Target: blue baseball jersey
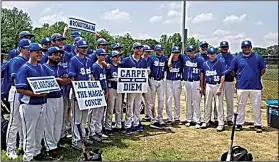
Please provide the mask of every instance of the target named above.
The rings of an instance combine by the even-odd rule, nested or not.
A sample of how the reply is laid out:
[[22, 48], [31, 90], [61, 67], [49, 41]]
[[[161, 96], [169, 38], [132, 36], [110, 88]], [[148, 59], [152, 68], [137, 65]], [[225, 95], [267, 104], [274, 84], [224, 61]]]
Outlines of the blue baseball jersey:
[[195, 54], [194, 58], [191, 58], [187, 55], [182, 55], [181, 59], [183, 60], [183, 78], [184, 81], [199, 81], [200, 79], [200, 72], [202, 68], [203, 64], [203, 60]]
[[208, 58], [207, 54], [202, 54], [199, 52], [194, 55], [202, 59], [203, 61], [204, 62], [209, 60], [209, 56]]
[[[118, 71], [119, 65], [116, 66], [112, 64], [110, 64], [110, 68], [106, 70], [107, 79], [117, 78], [118, 76]], [[118, 89], [117, 88], [117, 82], [115, 81], [108, 81], [108, 88]]]
[[96, 63], [95, 62], [92, 66], [92, 70], [94, 79], [98, 81], [100, 81], [101, 86], [103, 90], [106, 90], [107, 86], [105, 85], [107, 84], [106, 81], [106, 71], [105, 67], [100, 67], [100, 65]]
[[248, 57], [244, 56], [242, 52], [233, 59], [231, 65], [229, 69], [230, 71], [234, 71], [236, 74], [236, 88], [239, 89], [262, 90], [261, 77], [261, 71], [266, 68], [266, 64], [263, 58], [259, 54], [253, 53]]
[[96, 52], [92, 52], [94, 53], [90, 55], [89, 58], [91, 59], [94, 64], [97, 60]]
[[[72, 55], [74, 55], [72, 56], [77, 55], [75, 48], [76, 50], [76, 46], [72, 45], [71, 52]], [[86, 57], [90, 57], [91, 52], [90, 54], [88, 50], [87, 53], [85, 55]]]
[[69, 64], [68, 74], [69, 78], [70, 78], [74, 77], [76, 81], [86, 81], [90, 80], [92, 75], [91, 60], [88, 58], [87, 57], [81, 58], [77, 56], [73, 56], [70, 61]]
[[121, 67], [126, 68], [145, 68], [146, 70], [147, 66], [147, 62], [146, 59], [145, 59], [141, 57], [140, 57], [139, 61], [136, 61], [133, 56], [129, 56], [125, 58], [124, 58], [120, 65]]
[[[150, 57], [146, 58], [145, 58], [147, 62], [147, 70], [148, 68], [149, 70], [152, 63], [152, 59], [151, 61]], [[144, 58], [144, 57], [143, 56], [143, 58]]]
[[[67, 77], [67, 74], [66, 69], [59, 65], [54, 66], [46, 63], [44, 65], [43, 63], [44, 69], [45, 70], [46, 70], [47, 75], [50, 76], [54, 76], [55, 78], [66, 77]], [[62, 90], [59, 91], [51, 92], [46, 96], [49, 98], [59, 98], [61, 97], [63, 92], [62, 91]]]
[[47, 62], [48, 60], [48, 59], [47, 55], [44, 51], [41, 57], [40, 62], [42, 64], [43, 64]]
[[[9, 66], [9, 78], [10, 76], [12, 80], [16, 78], [16, 75], [21, 67], [23, 66], [21, 65], [24, 65], [28, 60], [23, 57], [19, 55], [15, 57], [10, 61]], [[13, 84], [14, 86], [14, 81]]]
[[8, 60], [10, 60], [15, 57], [19, 55], [20, 53], [18, 46], [17, 48], [15, 48], [9, 51], [8, 54]]
[[166, 67], [167, 74], [166, 77], [167, 80], [181, 80], [182, 64], [181, 60], [179, 59], [175, 61], [172, 60], [172, 65], [169, 69], [169, 67]]
[[[218, 59], [222, 59], [225, 65], [225, 69], [228, 70], [229, 70], [231, 63], [234, 57], [232, 54], [228, 53], [220, 53], [215, 57]], [[229, 82], [233, 82], [234, 81], [234, 77], [230, 74], [232, 73], [228, 73], [226, 74], [225, 75], [225, 81]]]
[[[26, 62], [20, 69], [18, 73], [16, 75], [16, 83], [15, 85], [16, 89], [24, 89], [32, 91], [32, 90], [27, 80], [28, 77], [40, 77], [47, 76], [46, 70], [42, 67], [44, 66], [38, 63], [37, 65], [33, 65], [28, 62]], [[33, 97], [22, 94], [19, 94], [19, 100], [21, 104], [23, 104], [38, 105], [45, 104], [47, 101], [47, 97]]]
[[160, 56], [152, 55], [149, 57], [151, 60], [151, 64], [150, 68], [151, 72], [150, 71], [149, 77], [154, 78], [156, 80], [160, 80], [164, 79], [165, 65], [168, 60], [168, 58], [167, 57], [163, 55], [159, 57]]
[[59, 65], [63, 66], [67, 71], [68, 69], [69, 63], [72, 57], [74, 56], [73, 53], [71, 53], [64, 51], [64, 53], [61, 58]]
[[220, 83], [221, 79], [221, 76], [223, 76], [226, 70], [225, 69], [224, 63], [220, 60], [215, 58], [214, 62], [209, 60], [203, 63], [203, 66], [201, 70], [203, 72], [205, 80], [205, 83], [214, 84]]

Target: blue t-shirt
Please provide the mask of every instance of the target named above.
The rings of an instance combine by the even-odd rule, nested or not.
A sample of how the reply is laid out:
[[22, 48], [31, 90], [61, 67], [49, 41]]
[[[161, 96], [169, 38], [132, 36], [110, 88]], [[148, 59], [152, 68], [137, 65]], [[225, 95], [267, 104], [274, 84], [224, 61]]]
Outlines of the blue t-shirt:
[[145, 59], [141, 57], [140, 57], [139, 61], [136, 61], [133, 56], [129, 56], [125, 58], [124, 58], [120, 65], [121, 67], [126, 68], [145, 68], [146, 70], [147, 66], [147, 62], [146, 59]]
[[90, 80], [92, 75], [91, 60], [88, 58], [87, 57], [81, 58], [77, 56], [73, 56], [70, 61], [69, 64], [69, 69], [68, 74], [69, 78], [70, 78], [74, 77], [76, 81], [88, 81]]
[[175, 61], [172, 60], [172, 67], [168, 68], [170, 67], [166, 67], [167, 74], [166, 79], [169, 80], [181, 80], [182, 64], [181, 60], [179, 59]]
[[160, 80], [164, 79], [165, 66], [167, 61], [168, 61], [168, 58], [165, 56], [164, 55], [160, 56], [161, 57], [155, 55], [151, 55], [149, 58], [151, 59], [151, 64], [150, 68], [151, 72], [150, 71], [149, 77], [152, 78], [156, 80]]
[[[32, 90], [27, 80], [28, 77], [40, 77], [47, 76], [46, 71], [41, 64], [33, 65], [28, 62], [26, 62], [20, 69], [18, 73], [16, 75], [16, 82], [15, 87], [16, 85], [16, 89], [24, 89], [32, 91]], [[45, 104], [47, 101], [47, 97], [33, 97], [21, 94], [19, 94], [19, 100], [21, 104], [26, 103], [24, 104], [37, 105]]]
[[15, 48], [9, 51], [8, 54], [8, 61], [13, 58], [19, 55], [20, 53], [18, 46], [17, 48]]
[[187, 55], [182, 55], [183, 69], [183, 80], [186, 81], [199, 81], [200, 79], [200, 72], [202, 68], [203, 64], [203, 60], [195, 54], [194, 58], [191, 58]]
[[222, 76], [224, 75], [225, 69], [224, 63], [220, 60], [215, 58], [215, 60], [213, 61], [207, 60], [209, 61], [204, 62], [203, 65], [202, 69], [201, 69], [204, 75], [205, 81], [205, 83], [214, 84], [220, 83], [221, 77]]
[[[231, 63], [233, 59], [234, 58], [232, 54], [228, 53], [220, 53], [215, 57], [218, 59], [222, 59], [225, 64], [225, 69], [228, 70], [229, 70]], [[234, 81], [234, 77], [230, 74], [232, 73], [227, 73], [225, 76], [225, 81], [229, 82], [233, 82]]]
[[266, 68], [266, 64], [263, 58], [258, 54], [253, 53], [248, 57], [244, 56], [242, 52], [233, 59], [231, 65], [229, 69], [230, 71], [234, 71], [236, 74], [236, 88], [239, 89], [262, 90], [261, 77], [261, 71]]
[[[54, 76], [55, 78], [66, 77], [67, 77], [67, 75], [66, 68], [65, 70], [62, 66], [58, 65], [54, 66], [46, 63], [42, 65], [44, 66], [44, 71], [45, 69], [48, 76]], [[59, 91], [51, 92], [46, 96], [49, 98], [59, 98], [61, 97], [63, 92], [62, 91], [62, 90]]]
[[[23, 57], [19, 55], [15, 57], [10, 61], [9, 66], [9, 76], [10, 76], [12, 80], [16, 78], [16, 75], [19, 70], [28, 60]], [[14, 81], [13, 84], [14, 86]]]
[[[107, 79], [111, 79], [119, 77], [118, 76], [118, 71], [119, 65], [116, 66], [112, 64], [110, 64], [110, 68], [106, 70]], [[108, 81], [108, 88], [118, 89], [117, 88], [117, 82], [115, 81]]]
[[92, 66], [92, 72], [93, 76], [96, 81], [100, 81], [101, 86], [103, 90], [106, 90], [107, 86], [106, 85], [106, 69], [104, 67], [100, 67], [99, 64], [95, 63]]

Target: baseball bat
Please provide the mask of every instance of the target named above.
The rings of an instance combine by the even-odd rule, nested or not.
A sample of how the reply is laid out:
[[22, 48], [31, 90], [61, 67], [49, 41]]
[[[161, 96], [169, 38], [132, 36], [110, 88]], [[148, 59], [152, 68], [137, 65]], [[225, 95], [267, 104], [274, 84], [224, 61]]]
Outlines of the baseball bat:
[[84, 143], [84, 139], [82, 135], [81, 124], [77, 124], [76, 126], [77, 126], [79, 134], [80, 134], [81, 141], [81, 145], [83, 153], [85, 160], [86, 161], [88, 161], [88, 157], [86, 148]]
[[233, 124], [231, 137], [230, 140], [229, 150], [227, 156], [226, 161], [231, 161], [233, 145], [234, 135], [236, 123], [236, 119], [238, 114], [236, 113], [234, 113], [234, 120]]

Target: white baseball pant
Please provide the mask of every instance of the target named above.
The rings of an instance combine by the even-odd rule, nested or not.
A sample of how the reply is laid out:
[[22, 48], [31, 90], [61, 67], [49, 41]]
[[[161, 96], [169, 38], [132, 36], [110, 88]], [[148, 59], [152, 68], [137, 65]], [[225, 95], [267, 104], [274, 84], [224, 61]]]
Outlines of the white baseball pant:
[[108, 91], [109, 91], [109, 95], [108, 99], [106, 115], [105, 122], [105, 129], [108, 130], [112, 130], [112, 118], [114, 107], [115, 109], [115, 122], [116, 128], [120, 128], [119, 129], [122, 127], [121, 123], [121, 119], [122, 101], [122, 93], [117, 93], [117, 90], [112, 88], [109, 88]]
[[233, 107], [233, 100], [234, 90], [233, 92], [234, 87], [233, 86], [233, 82], [224, 82], [223, 91], [224, 96], [226, 101], [227, 109], [227, 115], [226, 120], [228, 121], [232, 121], [233, 119], [233, 112], [234, 114]]
[[171, 112], [172, 106], [171, 108], [172, 102], [172, 98], [174, 98], [174, 120], [180, 120], [180, 103], [181, 85], [181, 81], [179, 80], [166, 80], [166, 111], [168, 119], [168, 121], [173, 121], [172, 114], [172, 110]]
[[69, 111], [69, 107], [71, 107], [71, 103], [74, 101], [70, 101], [72, 100], [66, 97], [63, 97], [63, 104], [64, 102], [63, 107], [64, 111], [63, 112], [63, 120], [61, 132], [61, 138], [65, 137], [66, 135], [67, 126], [68, 128], [71, 124], [71, 117], [69, 118], [67, 117], [72, 115], [69, 115], [72, 113]]
[[102, 126], [103, 122], [104, 108], [106, 107], [99, 107], [97, 108], [93, 108], [89, 110], [88, 117], [88, 124], [89, 136], [92, 136], [96, 134], [97, 132], [98, 134], [102, 133]]
[[126, 114], [125, 129], [131, 128], [132, 126], [132, 120], [134, 123], [133, 122], [134, 127], [138, 126], [140, 123], [139, 124], [140, 118], [139, 119], [140, 111], [140, 106], [142, 99], [142, 93], [128, 93], [127, 96], [127, 107]]
[[85, 132], [85, 127], [87, 120], [88, 114], [88, 110], [80, 110], [78, 105], [77, 101], [74, 100], [72, 104], [73, 105], [72, 116], [72, 122], [71, 126], [72, 136], [72, 145], [76, 145], [75, 146], [79, 145], [80, 139], [81, 141], [80, 136], [77, 126], [77, 124], [81, 124], [80, 125], [82, 132], [82, 136], [85, 137], [86, 131]]
[[152, 102], [155, 107], [156, 93], [158, 96], [158, 109], [157, 120], [158, 120], [160, 124], [164, 124], [163, 118], [163, 114], [164, 98], [164, 80], [159, 80], [159, 81], [152, 79], [150, 79], [151, 89], [152, 94], [153, 98], [152, 97], [153, 101], [154, 102]]
[[198, 124], [200, 124], [201, 120], [200, 107], [201, 96], [200, 91], [200, 81], [196, 81], [190, 82], [191, 81], [186, 81], [184, 82], [185, 88], [185, 92], [186, 110], [186, 118], [187, 122], [194, 122]]
[[16, 91], [16, 90], [15, 86], [12, 86], [9, 92], [9, 95], [8, 100], [10, 103], [10, 117], [8, 125], [6, 137], [7, 149], [6, 149], [8, 153], [16, 150], [17, 134], [18, 133], [19, 133], [20, 141], [19, 147], [22, 148], [23, 146], [23, 137], [22, 124], [20, 115], [19, 110], [19, 106], [20, 104], [18, 99], [19, 95]]
[[253, 111], [253, 115], [254, 125], [257, 126], [262, 126], [261, 119], [261, 90], [246, 90], [238, 89], [237, 92], [237, 99], [238, 97], [237, 106], [237, 112], [238, 114], [236, 122], [237, 125], [243, 125], [245, 122], [245, 108], [247, 103], [248, 97], [249, 96], [250, 96], [250, 100], [252, 107]]
[[214, 85], [212, 84], [206, 84], [206, 101], [205, 108], [204, 121], [205, 123], [209, 123], [210, 117], [210, 115], [212, 111], [212, 104], [213, 98], [215, 98], [216, 104], [218, 115], [218, 125], [223, 126], [224, 124], [224, 116], [223, 99], [223, 95], [222, 91], [220, 96], [216, 95], [217, 90], [219, 86], [219, 84]]
[[46, 104], [39, 105], [21, 104], [19, 108], [19, 111], [22, 119], [23, 137], [24, 137], [23, 144], [23, 149], [24, 153], [23, 157], [23, 161], [31, 161], [33, 158], [41, 153], [41, 149], [42, 147], [41, 143], [43, 136], [45, 125], [45, 110]]
[[143, 97], [145, 102], [145, 117], [148, 117], [152, 120], [150, 121], [154, 121], [154, 117], [152, 112], [153, 104], [152, 105], [153, 100], [153, 96], [151, 94], [151, 90], [150, 86], [148, 86], [147, 91], [147, 93], [143, 93]]
[[63, 120], [63, 112], [64, 108], [63, 101], [63, 97], [59, 97], [61, 98], [48, 98], [47, 100], [45, 114], [45, 123], [44, 140], [46, 148], [47, 151], [52, 150], [57, 148], [57, 143], [59, 142], [61, 135], [61, 131]]
[[[215, 121], [219, 120], [216, 118], [218, 118], [218, 114], [216, 104], [215, 98], [213, 98], [213, 102], [212, 105], [214, 109], [213, 108], [214, 121]], [[205, 108], [206, 105], [206, 93], [204, 96], [204, 108]], [[210, 117], [209, 117], [211, 121], [212, 113], [210, 113]], [[203, 90], [206, 92], [206, 89]], [[205, 113], [205, 109], [204, 110], [204, 114]]]

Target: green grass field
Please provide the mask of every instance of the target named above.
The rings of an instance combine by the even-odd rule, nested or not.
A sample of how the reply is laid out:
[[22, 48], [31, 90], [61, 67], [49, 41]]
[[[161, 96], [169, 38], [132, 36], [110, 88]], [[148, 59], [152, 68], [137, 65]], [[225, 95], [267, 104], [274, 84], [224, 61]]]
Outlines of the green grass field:
[[[87, 149], [101, 148], [103, 152], [103, 160], [182, 160], [197, 160], [202, 161], [206, 160], [215, 161], [220, 160], [222, 153], [228, 150], [231, 128], [226, 127], [226, 131], [219, 133], [216, 132], [215, 128], [211, 128], [204, 130], [198, 130], [193, 127], [187, 128], [183, 125], [180, 125], [173, 128], [174, 133], [163, 131], [149, 129], [148, 123], [143, 123], [145, 127], [145, 131], [142, 133], [135, 133], [130, 137], [123, 135], [116, 135], [112, 138], [106, 139], [101, 143], [96, 143]], [[248, 123], [244, 127], [244, 131], [235, 133], [235, 138], [234, 145], [238, 145], [243, 147], [253, 154], [254, 161], [266, 161], [270, 160], [274, 161], [278, 161], [278, 130], [273, 128], [267, 127], [265, 100], [278, 95], [278, 82], [264, 80], [263, 100], [261, 109], [262, 111], [262, 120], [264, 128], [263, 133], [258, 134], [251, 128], [252, 116], [252, 110], [249, 101], [246, 110], [246, 120]], [[59, 157], [54, 160], [75, 161], [82, 155], [82, 152], [74, 150], [69, 145], [65, 145], [65, 148], [59, 150]], [[185, 105], [184, 94], [182, 92], [180, 106], [181, 104], [181, 120], [185, 121]], [[4, 151], [2, 151], [2, 160], [8, 160]], [[22, 160], [22, 154], [21, 156], [16, 160]], [[201, 105], [201, 110], [203, 110], [203, 102]], [[166, 117], [165, 110], [164, 108], [164, 117]], [[265, 96], [267, 93], [271, 97]], [[43, 154], [47, 154], [46, 153], [43, 149]], [[275, 90], [277, 93], [274, 94]]]

